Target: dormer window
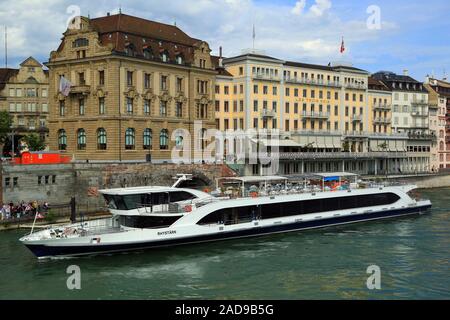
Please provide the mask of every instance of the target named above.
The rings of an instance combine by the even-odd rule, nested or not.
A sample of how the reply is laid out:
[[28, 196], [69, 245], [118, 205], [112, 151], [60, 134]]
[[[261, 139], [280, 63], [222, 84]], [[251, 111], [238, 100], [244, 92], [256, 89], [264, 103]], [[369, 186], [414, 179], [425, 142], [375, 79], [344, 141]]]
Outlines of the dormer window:
[[151, 49], [149, 48], [147, 48], [143, 50], [144, 58], [148, 59], [152, 59], [153, 57], [153, 53]]
[[135, 49], [133, 45], [132, 44], [128, 44], [130, 45], [127, 45], [125, 49], [125, 53], [127, 56], [131, 56], [131, 57], [135, 56]]
[[165, 52], [162, 52], [161, 56], [161, 60], [164, 62], [168, 62], [169, 60], [169, 56], [167, 51], [163, 51]]
[[76, 39], [73, 43], [73, 48], [75, 48], [89, 46], [89, 40], [85, 38], [78, 38], [80, 39]]
[[176, 60], [177, 64], [181, 64], [180, 65], [184, 64], [184, 60], [182, 55], [180, 54], [181, 55], [177, 55]]

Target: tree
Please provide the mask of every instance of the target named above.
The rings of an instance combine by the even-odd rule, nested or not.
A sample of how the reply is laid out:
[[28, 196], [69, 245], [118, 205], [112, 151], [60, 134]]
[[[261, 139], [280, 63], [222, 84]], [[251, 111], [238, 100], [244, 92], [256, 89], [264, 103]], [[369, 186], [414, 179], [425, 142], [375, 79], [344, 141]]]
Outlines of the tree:
[[12, 120], [12, 116], [6, 111], [0, 111], [0, 151], [1, 151], [0, 155], [3, 155], [4, 150], [4, 146], [8, 138], [8, 136], [11, 131], [11, 127], [13, 122]]
[[28, 145], [29, 151], [41, 151], [45, 149], [46, 148], [46, 144], [45, 143], [37, 134], [32, 133], [27, 135], [21, 139]]
[[6, 141], [10, 132], [11, 132], [11, 127], [13, 122], [12, 117], [7, 111], [0, 111], [0, 144], [4, 144]]

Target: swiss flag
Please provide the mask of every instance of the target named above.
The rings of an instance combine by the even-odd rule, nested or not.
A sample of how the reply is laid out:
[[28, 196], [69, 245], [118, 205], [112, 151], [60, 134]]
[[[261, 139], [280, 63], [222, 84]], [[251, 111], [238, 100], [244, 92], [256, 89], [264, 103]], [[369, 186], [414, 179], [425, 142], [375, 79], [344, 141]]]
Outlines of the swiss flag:
[[342, 42], [340, 50], [340, 53], [344, 53], [345, 49], [344, 38], [342, 38]]

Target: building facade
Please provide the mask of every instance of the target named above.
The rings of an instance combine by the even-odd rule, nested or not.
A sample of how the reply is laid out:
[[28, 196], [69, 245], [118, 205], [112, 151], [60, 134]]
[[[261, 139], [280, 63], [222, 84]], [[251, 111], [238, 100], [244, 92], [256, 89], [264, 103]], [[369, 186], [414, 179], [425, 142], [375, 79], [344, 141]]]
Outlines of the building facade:
[[[22, 62], [19, 69], [0, 69], [0, 110], [9, 112], [13, 119], [14, 145], [17, 152], [18, 142], [22, 136], [31, 133], [36, 133], [45, 141], [48, 133], [49, 101], [49, 78], [48, 71], [43, 69], [43, 65], [32, 57], [30, 57]], [[5, 146], [5, 152], [11, 151], [13, 134]]]
[[[368, 72], [346, 64], [315, 65], [282, 60], [260, 54], [248, 53], [235, 57], [224, 59], [221, 65], [222, 72], [217, 78], [215, 92], [216, 125], [221, 130], [262, 130], [269, 133], [277, 129], [281, 135], [276, 145], [279, 149], [279, 173], [290, 174], [317, 172], [351, 171], [363, 174], [397, 173], [406, 156], [408, 138], [405, 133], [393, 133], [391, 124], [392, 112], [392, 92], [385, 84], [374, 79], [370, 80]], [[241, 166], [243, 174], [268, 174], [270, 169], [265, 170], [266, 166], [260, 163]], [[267, 148], [273, 147], [273, 142], [257, 138], [252, 140]]]
[[450, 84], [448, 81], [435, 79], [434, 78], [426, 77], [425, 86], [429, 93], [430, 114], [433, 111], [433, 116], [430, 115], [430, 127], [436, 131], [437, 138], [438, 140], [435, 149], [437, 167], [441, 170], [446, 169], [450, 169]]
[[436, 159], [432, 152], [435, 148], [437, 143], [436, 132], [430, 129], [430, 109], [428, 101], [428, 92], [422, 83], [408, 76], [407, 70], [405, 70], [403, 75], [398, 75], [392, 72], [377, 72], [371, 76], [375, 79], [381, 81], [392, 91], [392, 130], [396, 133], [403, 133], [409, 136], [407, 147], [408, 157], [399, 166], [401, 172], [430, 172], [437, 169], [435, 163]]
[[[52, 150], [58, 150], [72, 155], [76, 160], [103, 161], [135, 161], [170, 162], [172, 158], [172, 149], [185, 143], [187, 137], [180, 133], [183, 128], [193, 137], [199, 134], [201, 140], [204, 129], [214, 128], [214, 87], [216, 72], [211, 60], [210, 49], [206, 42], [192, 38], [177, 27], [122, 14], [108, 16], [92, 19], [81, 17], [78, 26], [67, 30], [58, 49], [52, 53], [48, 65], [50, 72], [50, 144]], [[71, 83], [70, 91], [63, 94], [59, 84], [65, 79]], [[194, 125], [197, 121], [203, 124], [200, 132], [194, 132]]]

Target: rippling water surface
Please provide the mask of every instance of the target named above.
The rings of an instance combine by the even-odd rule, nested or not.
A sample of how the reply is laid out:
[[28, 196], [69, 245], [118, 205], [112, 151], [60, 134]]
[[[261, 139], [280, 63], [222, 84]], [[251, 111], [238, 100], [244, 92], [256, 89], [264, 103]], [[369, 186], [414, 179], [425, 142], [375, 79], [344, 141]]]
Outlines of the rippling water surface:
[[[26, 231], [0, 232], [0, 299], [234, 299], [450, 299], [450, 188], [421, 191], [422, 196], [433, 200], [433, 209], [430, 215], [359, 224], [249, 239], [237, 240], [126, 254], [47, 261], [37, 261], [31, 253], [17, 241]], [[66, 288], [66, 268], [70, 265], [78, 265], [81, 269], [81, 291], [71, 291]], [[381, 268], [381, 290], [370, 291], [366, 288], [367, 267], [375, 264]]]

